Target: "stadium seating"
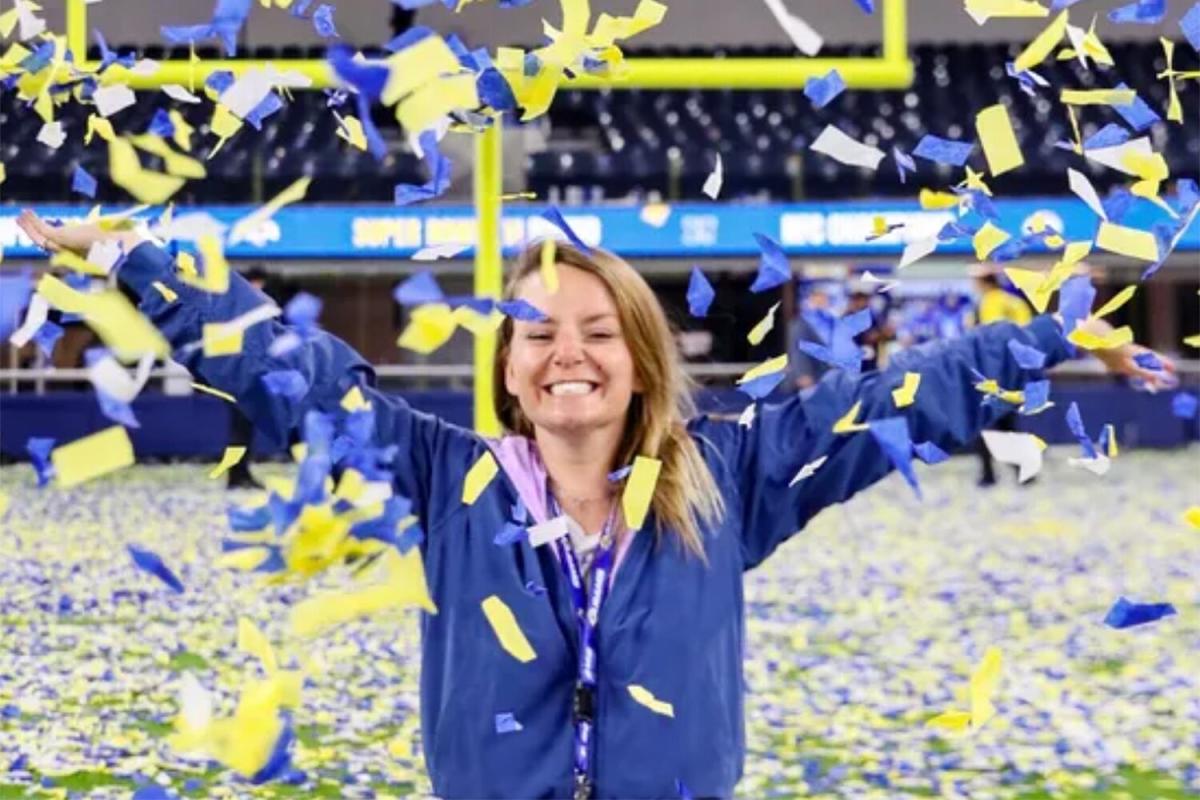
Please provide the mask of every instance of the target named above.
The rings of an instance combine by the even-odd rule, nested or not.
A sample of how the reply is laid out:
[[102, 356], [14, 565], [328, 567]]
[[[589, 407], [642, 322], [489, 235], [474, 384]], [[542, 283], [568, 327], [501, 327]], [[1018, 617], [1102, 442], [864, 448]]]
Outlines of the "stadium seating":
[[[998, 100], [1009, 106], [1028, 166], [1001, 179], [1003, 194], [1060, 194], [1066, 191], [1065, 167], [1083, 168], [1102, 191], [1124, 176], [1086, 162], [1053, 144], [1071, 137], [1068, 119], [1056, 97], [1058, 86], [1089, 88], [1114, 85], [1124, 78], [1160, 114], [1167, 101], [1167, 85], [1154, 75], [1165, 66], [1158, 44], [1120, 43], [1109, 47], [1118, 67], [1086, 71], [1075, 60], [1046, 62], [1038, 70], [1057, 87], [1030, 98], [1003, 70], [1020, 45], [918, 45], [912, 51], [917, 81], [906, 91], [846, 91], [824, 109], [815, 110], [801, 91], [561, 91], [550, 113], [548, 149], [527, 155], [529, 189], [560, 201], [657, 196], [667, 199], [702, 199], [700, 189], [719, 151], [726, 171], [724, 199], [798, 200], [869, 195], [910, 195], [913, 187], [900, 184], [889, 160], [876, 173], [843, 166], [807, 148], [826, 124], [835, 123], [850, 135], [889, 151], [893, 145], [909, 151], [925, 132], [951, 138], [974, 139], [973, 114]], [[182, 202], [244, 202], [266, 198], [303, 174], [316, 177], [307, 199], [313, 202], [390, 202], [394, 183], [425, 181], [424, 169], [404, 144], [404, 136], [385, 108], [373, 115], [392, 153], [382, 164], [333, 135], [337, 125], [324, 92], [298, 92], [290, 103], [263, 122], [261, 133], [246, 128], [208, 162], [209, 178], [188, 183], [176, 198]], [[0, 93], [0, 156], [9, 169], [3, 198], [10, 203], [60, 199], [70, 174], [78, 164], [100, 179], [98, 201], [117, 202], [127, 196], [107, 180], [107, 157], [103, 143], [81, 144], [88, 109], [74, 102], [58, 111], [69, 138], [56, 152], [35, 141], [41, 120], [9, 90]], [[114, 124], [121, 131], [144, 131], [157, 107], [177, 107], [197, 130], [196, 153], [206, 153], [211, 105], [177, 104], [159, 93], [155, 102], [138, 104], [115, 114]], [[1159, 122], [1149, 132], [1176, 174], [1200, 162], [1200, 137], [1186, 127]], [[629, 56], [791, 57], [785, 48], [749, 48], [721, 51], [678, 48], [629, 52]], [[264, 46], [249, 53], [259, 59], [321, 57], [320, 48]], [[1119, 117], [1111, 108], [1087, 107], [1080, 116], [1084, 138]], [[956, 179], [957, 170], [921, 161], [921, 185], [943, 185]], [[1180, 82], [1181, 97], [1193, 123], [1200, 89], [1195, 81]], [[149, 47], [141, 55], [152, 58], [186, 58], [182, 48]], [[831, 55], [868, 55], [861, 49], [829, 49]], [[1189, 53], [1180, 51], [1177, 68], [1190, 68]]]

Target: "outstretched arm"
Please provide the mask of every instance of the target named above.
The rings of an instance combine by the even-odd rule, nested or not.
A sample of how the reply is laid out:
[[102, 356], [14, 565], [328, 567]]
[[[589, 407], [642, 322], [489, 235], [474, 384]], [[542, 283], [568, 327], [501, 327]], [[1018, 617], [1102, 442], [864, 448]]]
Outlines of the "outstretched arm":
[[[467, 459], [478, 444], [475, 437], [432, 416], [413, 411], [402, 399], [375, 390], [373, 370], [358, 353], [337, 337], [321, 331], [295, 337], [294, 346], [280, 350], [277, 346], [282, 336], [295, 336], [296, 331], [275, 319], [256, 322], [245, 329], [239, 354], [207, 357], [201, 344], [205, 325], [228, 322], [250, 311], [272, 305], [272, 301], [234, 273], [227, 291], [216, 295], [179, 280], [172, 255], [134, 231], [108, 231], [93, 225], [53, 227], [26, 211], [17, 223], [39, 246], [52, 251], [64, 248], [84, 255], [97, 240], [117, 240], [126, 255], [115, 269], [119, 281], [139, 298], [138, 308], [167, 338], [175, 358], [203, 383], [230, 395], [258, 428], [280, 445], [286, 443], [289, 431], [300, 427], [308, 410], [345, 415], [340, 402], [356, 385], [375, 411], [375, 436], [378, 446], [396, 445], [394, 468], [400, 491], [413, 502], [424, 523], [433, 496], [441, 496], [443, 487], [433, 485], [443, 471], [435, 468], [446, 457]], [[270, 392], [262, 379], [266, 373], [293, 369], [303, 381], [303, 390], [292, 397]], [[445, 487], [448, 496], [453, 496], [453, 487]]]
[[[997, 381], [1004, 389], [1019, 389], [1041, 372], [1019, 368], [1007, 345], [1011, 339], [1046, 353], [1046, 368], [1069, 358], [1070, 349], [1055, 318], [1043, 315], [1024, 327], [1004, 323], [982, 327], [957, 340], [932, 343], [899, 353], [886, 370], [855, 378], [840, 370], [827, 375], [808, 399], [795, 398], [777, 405], [761, 407], [750, 429], [705, 419], [695, 425], [696, 432], [712, 440], [724, 455], [740, 491], [745, 567], [754, 567], [824, 507], [843, 501], [884, 477], [893, 467], [868, 430], [836, 435], [832, 426], [858, 403], [862, 403], [855, 421], [862, 423], [898, 416], [906, 419], [912, 442], [931, 441], [948, 452], [967, 444], [1012, 407], [982, 402], [975, 371]], [[1132, 362], [1137, 348], [1127, 347], [1101, 353], [1102, 359], [1113, 371], [1154, 378]], [[918, 372], [922, 378], [913, 404], [897, 409], [891, 392], [902, 384], [906, 372]], [[825, 461], [807, 478], [789, 488], [789, 483], [802, 467], [824, 457]], [[1104, 322], [1087, 323], [1101, 333]]]

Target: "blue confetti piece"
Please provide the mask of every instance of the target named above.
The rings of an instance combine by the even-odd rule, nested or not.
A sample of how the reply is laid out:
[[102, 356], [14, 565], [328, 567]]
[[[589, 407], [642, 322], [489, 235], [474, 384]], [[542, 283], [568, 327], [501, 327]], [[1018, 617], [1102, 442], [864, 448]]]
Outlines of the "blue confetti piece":
[[906, 184], [907, 173], [916, 173], [916, 166], [913, 158], [897, 147], [893, 147], [892, 154], [895, 161], [898, 175], [901, 184]]
[[313, 0], [297, 0], [292, 6], [289, 13], [295, 17], [302, 18], [311, 4]]
[[758, 271], [755, 279], [750, 288], [751, 293], [757, 293], [769, 290], [779, 286], [790, 280], [791, 272], [787, 257], [780, 244], [767, 235], [759, 233], [752, 234], [760, 250], [760, 259]]
[[136, 789], [131, 796], [131, 800], [177, 800], [177, 796], [158, 784], [151, 783]]
[[[1120, 115], [1129, 126], [1139, 133], [1143, 132], [1163, 119], [1140, 97], [1135, 94], [1133, 102], [1126, 105], [1112, 105], [1113, 109]], [[1130, 88], [1126, 83], [1120, 82], [1115, 88], [1121, 90], [1126, 90]]]
[[690, 314], [695, 317], [701, 318], [705, 317], [715, 297], [715, 291], [710, 283], [698, 266], [693, 266], [690, 274], [686, 297]]
[[495, 714], [495, 727], [496, 733], [501, 734], [512, 733], [522, 731], [523, 727], [515, 718], [512, 712], [503, 712]]
[[1021, 369], [1035, 370], [1043, 368], [1047, 357], [1045, 353], [1034, 347], [1026, 345], [1015, 340], [1008, 340], [1007, 347]]
[[160, 33], [169, 43], [182, 45], [195, 43], [211, 37], [215, 35], [215, 30], [211, 24], [200, 24], [198, 25], [186, 25], [160, 26]]
[[548, 221], [560, 230], [575, 247], [586, 253], [590, 254], [591, 250], [579, 237], [569, 225], [558, 208], [552, 204], [539, 215]]
[[282, 714], [283, 727], [266, 762], [250, 779], [251, 784], [260, 784], [270, 781], [279, 776], [290, 767], [290, 750], [295, 737], [290, 714]]
[[1184, 36], [1194, 50], [1200, 54], [1200, 2], [1198, 2], [1179, 20], [1179, 26]]
[[[1084, 141], [1082, 146], [1086, 150], [1091, 150], [1122, 145], [1131, 138], [1130, 133], [1118, 123], [1110, 122]], [[1122, 107], [1118, 106], [1115, 108], [1130, 108], [1130, 106]]]
[[302, 291], [295, 295], [285, 306], [284, 315], [286, 321], [304, 332], [311, 332], [317, 328], [317, 320], [321, 312], [322, 306], [321, 300], [312, 294]]
[[128, 428], [140, 428], [140, 424], [136, 418], [129, 404], [117, 399], [102, 391], [97, 390], [96, 395], [101, 412], [109, 419]]
[[385, 44], [383, 48], [391, 52], [398, 52], [416, 44], [424, 38], [435, 35], [435, 33], [431, 28], [424, 26], [416, 26], [395, 37]]
[[436, 135], [428, 131], [420, 135], [419, 140], [424, 159], [430, 174], [430, 179], [423, 184], [397, 184], [394, 191], [394, 205], [403, 206], [438, 197], [449, 188], [452, 162], [438, 151]]
[[923, 462], [931, 465], [941, 463], [948, 460], [951, 456], [932, 441], [917, 443], [913, 444], [913, 452]]
[[185, 589], [183, 584], [171, 569], [167, 567], [159, 555], [151, 551], [138, 548], [132, 545], [127, 545], [127, 550], [137, 568], [157, 578], [177, 593], [183, 593]]
[[167, 111], [161, 108], [156, 110], [152, 118], [147, 127], [147, 133], [166, 138], [174, 135], [175, 127], [171, 120]]
[[524, 590], [529, 594], [535, 596], [541, 596], [547, 594], [547, 589], [543, 586], [531, 580], [527, 580], [524, 586]]
[[89, 198], [94, 198], [96, 193], [97, 185], [96, 179], [80, 166], [77, 165], [72, 175], [72, 190], [81, 194]]
[[1122, 596], [1118, 600], [1108, 612], [1104, 619], [1104, 624], [1110, 628], [1123, 629], [1139, 625], [1150, 623], [1178, 613], [1171, 603], [1155, 603], [1149, 604], [1133, 603]]
[[228, 70], [219, 70], [210, 74], [205, 83], [205, 87], [220, 95], [234, 83], [235, 79], [232, 72]]
[[974, 147], [974, 143], [966, 143], [941, 138], [930, 134], [925, 134], [914, 150], [913, 155], [942, 164], [960, 167], [964, 166]]
[[439, 303], [445, 299], [444, 295], [431, 271], [425, 270], [416, 273], [398, 285], [393, 292], [393, 297], [398, 304], [406, 306]]
[[494, 544], [498, 546], [506, 546], [511, 545], [528, 538], [528, 529], [524, 526], [510, 522], [506, 522], [500, 532], [496, 534], [493, 540]]
[[517, 102], [510, 85], [499, 70], [493, 67], [489, 67], [480, 72], [476, 81], [477, 91], [481, 104], [497, 111], [514, 111], [517, 107]]
[[1147, 351], [1136, 354], [1133, 359], [1134, 363], [1138, 366], [1143, 369], [1154, 371], [1161, 371], [1163, 368], [1163, 363], [1155, 353]]
[[868, 427], [870, 432], [893, 465], [898, 470], [920, 500], [922, 495], [912, 463], [913, 444], [910, 437], [907, 418], [898, 416], [869, 422]]
[[1111, 22], [1119, 24], [1133, 24], [1154, 25], [1162, 21], [1166, 12], [1166, 0], [1135, 0], [1137, 1], [1114, 9], [1108, 13], [1108, 18]]
[[64, 329], [59, 325], [47, 319], [34, 333], [32, 339], [47, 360], [51, 359], [55, 346], [64, 333]]
[[31, 437], [27, 440], [25, 449], [31, 460], [31, 464], [35, 470], [38, 487], [46, 486], [55, 477], [55, 469], [49, 456], [56, 443], [56, 439], [51, 437]]
[[1115, 187], [1100, 201], [1109, 222], [1119, 223], [1128, 213], [1135, 201], [1135, 197], [1129, 190], [1122, 187]]
[[1079, 321], [1088, 317], [1095, 299], [1096, 291], [1089, 275], [1076, 275], [1065, 281], [1059, 292], [1059, 313], [1063, 316], [1064, 326], [1064, 332], [1069, 334], [1075, 328]]
[[1097, 453], [1084, 425], [1080, 411], [1076, 402], [1071, 402], [1066, 415], [1066, 421], [1069, 429], [1080, 445], [1084, 458], [1093, 459], [1097, 458]]
[[309, 383], [299, 371], [293, 369], [269, 371], [263, 374], [260, 379], [270, 394], [294, 401], [301, 399], [306, 395], [309, 389]]
[[786, 370], [781, 369], [775, 372], [759, 376], [748, 381], [737, 385], [737, 389], [754, 399], [762, 399], [768, 396], [779, 384], [785, 376]]
[[607, 480], [612, 483], [615, 483], [625, 479], [631, 472], [633, 468], [631, 464], [617, 469], [607, 475]]
[[1049, 380], [1030, 381], [1023, 386], [1024, 402], [1020, 409], [1021, 414], [1031, 415], [1043, 410], [1049, 405], [1049, 399], [1051, 384]]
[[821, 77], [812, 77], [805, 80], [804, 93], [817, 109], [823, 108], [845, 90], [846, 84], [836, 69], [831, 69], [827, 74]]
[[1176, 417], [1187, 420], [1191, 420], [1196, 416], [1198, 408], [1200, 404], [1196, 396], [1189, 393], [1181, 392], [1175, 395], [1172, 399], [1172, 412]]
[[314, 12], [312, 18], [313, 25], [317, 33], [324, 38], [335, 38], [339, 36], [335, 26], [333, 17], [334, 11], [334, 7], [328, 4], [321, 4]]
[[874, 0], [855, 0], [856, 3], [865, 14], [870, 15], [874, 14], [875, 10], [875, 4]]
[[[371, 102], [378, 101], [387, 82], [389, 73], [388, 68], [379, 64], [356, 60], [354, 48], [340, 43], [329, 46], [325, 58], [341, 80], [355, 88]], [[413, 32], [409, 30], [405, 35], [396, 38], [393, 42], [400, 41]]]
[[257, 130], [261, 130], [263, 121], [267, 118], [283, 108], [285, 104], [283, 100], [274, 92], [270, 92], [247, 114], [245, 121]]
[[497, 308], [505, 315], [517, 320], [529, 322], [542, 322], [548, 319], [546, 314], [524, 299], [515, 299], [497, 303]]

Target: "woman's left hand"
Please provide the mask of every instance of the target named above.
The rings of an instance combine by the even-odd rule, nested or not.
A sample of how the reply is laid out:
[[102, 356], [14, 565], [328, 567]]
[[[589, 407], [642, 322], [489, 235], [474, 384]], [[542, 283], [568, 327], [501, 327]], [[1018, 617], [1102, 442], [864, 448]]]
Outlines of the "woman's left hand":
[[[1134, 344], [1127, 344], [1115, 348], [1107, 349], [1099, 349], [1091, 351], [1106, 367], [1110, 373], [1124, 376], [1144, 382], [1146, 389], [1152, 393], [1162, 389], [1170, 389], [1178, 385], [1175, 365], [1173, 361], [1140, 345]], [[1100, 319], [1088, 319], [1080, 322], [1078, 326], [1100, 337], [1109, 333], [1113, 330], [1112, 326]], [[1152, 353], [1161, 365], [1161, 369], [1153, 370], [1144, 368], [1135, 361], [1136, 356]]]

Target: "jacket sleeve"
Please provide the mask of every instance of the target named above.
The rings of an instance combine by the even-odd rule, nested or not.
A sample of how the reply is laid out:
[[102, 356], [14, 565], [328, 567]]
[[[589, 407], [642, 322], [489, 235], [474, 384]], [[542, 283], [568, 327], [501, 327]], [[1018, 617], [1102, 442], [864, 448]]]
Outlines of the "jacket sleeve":
[[[468, 459], [478, 444], [477, 437], [465, 430], [411, 409], [403, 400], [376, 390], [374, 372], [358, 353], [339, 338], [321, 331], [299, 338], [299, 344], [281, 355], [271, 355], [269, 347], [292, 329], [275, 319], [255, 323], [245, 330], [241, 353], [207, 358], [200, 345], [205, 324], [226, 322], [272, 301], [237, 274], [231, 274], [228, 292], [212, 295], [177, 279], [171, 255], [148, 240], [135, 247], [118, 267], [118, 280], [139, 298], [138, 308], [170, 342], [174, 358], [201, 382], [234, 397], [239, 408], [275, 443], [285, 446], [290, 431], [300, 428], [307, 411], [342, 413], [340, 402], [350, 389], [357, 385], [376, 413], [375, 440], [380, 447], [397, 446], [393, 467], [400, 491], [412, 502], [427, 531], [430, 516], [436, 516], [439, 496], [453, 497], [453, 488], [437, 484], [462, 470], [447, 470], [442, 462], [450, 458]], [[297, 400], [269, 392], [261, 376], [275, 370], [297, 370], [308, 388]]]
[[[823, 508], [842, 502], [884, 477], [894, 467], [868, 430], [834, 435], [832, 425], [861, 400], [857, 423], [904, 415], [913, 443], [932, 441], [948, 453], [974, 440], [982, 431], [1006, 413], [1006, 409], [983, 403], [972, 370], [994, 379], [1005, 389], [1018, 389], [1041, 372], [1019, 368], [1007, 345], [1012, 339], [1047, 353], [1046, 368], [1069, 358], [1069, 347], [1056, 320], [1042, 315], [1023, 328], [1006, 322], [982, 327], [959, 339], [931, 343], [896, 354], [887, 369], [855, 378], [840, 370], [828, 373], [808, 399], [797, 397], [776, 405], [761, 405], [749, 429], [731, 422], [702, 418], [692, 425], [694, 434], [709, 441], [723, 459], [725, 471], [737, 490], [745, 568], [753, 568]], [[913, 405], [897, 410], [891, 392], [902, 384], [905, 372], [920, 372], [921, 380]], [[789, 488], [789, 482], [803, 466], [823, 457], [827, 458], [812, 475]]]

